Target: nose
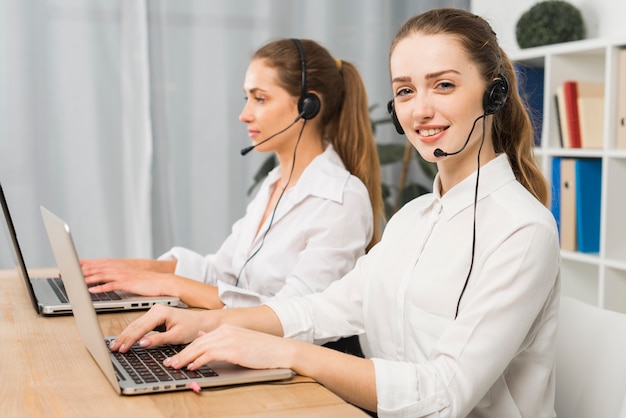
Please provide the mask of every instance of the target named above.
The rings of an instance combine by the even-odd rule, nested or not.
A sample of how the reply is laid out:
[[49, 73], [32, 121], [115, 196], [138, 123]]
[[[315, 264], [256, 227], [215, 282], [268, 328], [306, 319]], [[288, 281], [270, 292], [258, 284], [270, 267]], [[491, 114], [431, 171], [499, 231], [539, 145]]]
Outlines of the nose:
[[415, 120], [420, 120], [420, 121], [432, 119], [433, 118], [434, 108], [432, 105], [432, 101], [425, 92], [416, 93], [412, 101], [413, 108], [411, 116]]
[[253, 118], [252, 113], [249, 109], [249, 101], [246, 101], [246, 102], [239, 116], [239, 120], [244, 123], [249, 123], [252, 119]]

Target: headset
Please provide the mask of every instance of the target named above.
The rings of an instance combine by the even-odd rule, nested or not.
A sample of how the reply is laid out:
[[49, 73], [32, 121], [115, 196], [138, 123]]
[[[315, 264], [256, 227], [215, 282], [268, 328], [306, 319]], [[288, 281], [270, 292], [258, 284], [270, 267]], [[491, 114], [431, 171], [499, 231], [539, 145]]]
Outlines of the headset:
[[297, 106], [300, 117], [305, 120], [313, 119], [318, 113], [321, 107], [321, 102], [319, 98], [315, 93], [307, 92], [306, 73], [306, 63], [304, 49], [300, 40], [301, 39], [292, 38], [291, 40], [294, 42], [298, 49], [300, 57], [302, 78], [301, 85], [301, 94]]
[[298, 112], [298, 116], [286, 127], [255, 144], [242, 148], [240, 152], [242, 156], [247, 155], [252, 150], [284, 132], [290, 128], [301, 119], [305, 121], [314, 118], [318, 113], [321, 106], [321, 102], [318, 96], [313, 93], [307, 92], [306, 81], [306, 64], [304, 50], [300, 40], [298, 39], [291, 39], [296, 45], [298, 49], [301, 63], [301, 72], [302, 76], [300, 97], [299, 97], [297, 106]]
[[[504, 107], [508, 96], [509, 88], [509, 84], [506, 78], [503, 74], [499, 74], [497, 78], [488, 86], [483, 95], [482, 106], [483, 104], [483, 116], [491, 115], [496, 113]], [[392, 98], [387, 105], [387, 109], [396, 130], [400, 135], [404, 134], [404, 130], [398, 120], [394, 105], [394, 101]]]

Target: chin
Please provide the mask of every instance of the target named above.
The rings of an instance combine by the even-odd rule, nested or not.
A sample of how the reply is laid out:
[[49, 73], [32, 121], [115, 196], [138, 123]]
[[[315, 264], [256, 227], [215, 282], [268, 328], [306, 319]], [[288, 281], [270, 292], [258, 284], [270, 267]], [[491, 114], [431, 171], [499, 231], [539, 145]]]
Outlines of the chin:
[[434, 163], [441, 159], [434, 156], [434, 149], [436, 149], [436, 146], [435, 148], [431, 147], [425, 147], [424, 144], [420, 143], [420, 146], [416, 146], [413, 142], [412, 144], [414, 148], [415, 148], [418, 153], [425, 161], [433, 163]]

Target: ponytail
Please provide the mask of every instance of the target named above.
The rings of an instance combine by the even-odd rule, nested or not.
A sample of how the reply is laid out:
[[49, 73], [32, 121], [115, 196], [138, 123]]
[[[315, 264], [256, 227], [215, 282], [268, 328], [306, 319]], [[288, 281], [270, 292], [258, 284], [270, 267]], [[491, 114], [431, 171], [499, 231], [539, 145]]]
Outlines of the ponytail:
[[374, 233], [368, 249], [381, 239], [384, 219], [384, 207], [382, 193], [380, 166], [376, 145], [370, 121], [366, 89], [357, 70], [350, 62], [342, 61], [341, 70], [345, 85], [345, 95], [335, 124], [328, 125], [329, 128], [334, 128], [334, 132], [326, 133], [347, 169], [362, 181], [368, 189], [374, 215]]

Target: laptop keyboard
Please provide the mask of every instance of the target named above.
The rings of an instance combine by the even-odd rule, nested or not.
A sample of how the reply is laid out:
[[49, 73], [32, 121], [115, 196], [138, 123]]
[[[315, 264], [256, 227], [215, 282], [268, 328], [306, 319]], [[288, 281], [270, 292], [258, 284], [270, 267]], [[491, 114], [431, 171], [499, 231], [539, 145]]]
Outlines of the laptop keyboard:
[[[137, 384], [146, 383], [152, 383], [179, 380], [186, 380], [207, 377], [214, 377], [218, 375], [213, 369], [205, 365], [196, 370], [177, 369], [166, 367], [162, 364], [165, 359], [174, 355], [181, 351], [186, 345], [165, 345], [157, 347], [146, 348], [142, 348], [137, 343], [127, 353], [112, 352], [113, 356], [118, 360], [121, 365]], [[106, 342], [108, 347], [111, 340], [107, 339]]]
[[[58, 277], [48, 279], [47, 281], [50, 285], [61, 302], [65, 303], [69, 302], [65, 288], [62, 279]], [[109, 291], [111, 292], [106, 292], [94, 294], [90, 294], [92, 301], [105, 301], [120, 300], [121, 298], [115, 291]]]

